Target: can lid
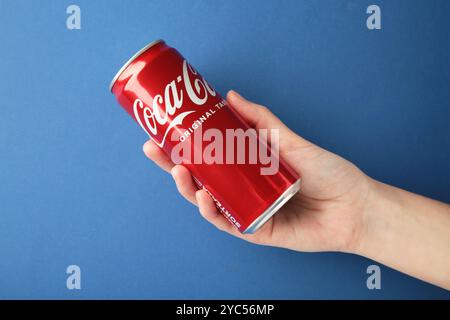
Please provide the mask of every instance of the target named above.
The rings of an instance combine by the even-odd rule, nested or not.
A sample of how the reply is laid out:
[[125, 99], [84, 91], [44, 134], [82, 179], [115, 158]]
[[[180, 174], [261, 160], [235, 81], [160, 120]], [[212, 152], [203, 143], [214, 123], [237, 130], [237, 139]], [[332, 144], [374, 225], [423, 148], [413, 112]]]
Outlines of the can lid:
[[150, 43], [144, 47], [132, 56], [121, 68], [116, 74], [112, 80], [109, 86], [109, 91], [112, 91], [112, 86], [113, 88], [114, 84], [124, 70], [139, 56], [151, 47], [163, 41], [161, 38]]

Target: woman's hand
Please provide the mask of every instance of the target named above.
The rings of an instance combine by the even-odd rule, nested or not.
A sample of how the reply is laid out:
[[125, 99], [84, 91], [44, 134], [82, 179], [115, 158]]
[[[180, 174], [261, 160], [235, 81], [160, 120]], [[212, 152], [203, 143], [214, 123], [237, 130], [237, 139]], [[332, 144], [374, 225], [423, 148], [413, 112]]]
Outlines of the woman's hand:
[[198, 206], [203, 217], [221, 230], [243, 239], [254, 243], [281, 247], [301, 251], [352, 251], [359, 241], [372, 183], [370, 179], [350, 162], [311, 143], [297, 135], [288, 128], [274, 115], [267, 108], [248, 101], [232, 90], [227, 97], [229, 104], [251, 125], [256, 128], [279, 129], [280, 143], [280, 155], [288, 164], [302, 174], [302, 184], [299, 192], [286, 204], [255, 234], [242, 234], [218, 212], [211, 198], [205, 191], [197, 189], [188, 170], [180, 165], [175, 166], [165, 154], [150, 140], [144, 146], [144, 153], [163, 169], [171, 172], [180, 193], [189, 201]]

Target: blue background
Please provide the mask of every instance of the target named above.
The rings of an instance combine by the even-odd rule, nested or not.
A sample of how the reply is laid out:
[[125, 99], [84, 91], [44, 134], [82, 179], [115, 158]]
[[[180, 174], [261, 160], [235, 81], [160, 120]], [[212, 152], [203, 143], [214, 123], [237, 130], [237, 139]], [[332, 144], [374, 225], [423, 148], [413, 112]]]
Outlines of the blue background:
[[[122, 110], [107, 89], [112, 76], [133, 53], [157, 37], [176, 47], [222, 94], [233, 87], [251, 99], [266, 105], [299, 134], [351, 160], [374, 178], [450, 203], [450, 116], [449, 1], [191, 1], [75, 1], [82, 11], [82, 30], [67, 30], [66, 23], [68, 1], [1, 1], [0, 6], [0, 158], [0, 298], [375, 298], [450, 298], [450, 293], [382, 266], [382, 290], [367, 290], [366, 269], [373, 261], [352, 255], [329, 253], [300, 253], [248, 244], [218, 231], [201, 218], [196, 209], [178, 195], [170, 177], [146, 159], [141, 150], [146, 135]], [[377, 3], [382, 9], [382, 30], [371, 31], [366, 28], [366, 7]], [[66, 289], [66, 267], [72, 264], [80, 265], [82, 274], [82, 291]]]

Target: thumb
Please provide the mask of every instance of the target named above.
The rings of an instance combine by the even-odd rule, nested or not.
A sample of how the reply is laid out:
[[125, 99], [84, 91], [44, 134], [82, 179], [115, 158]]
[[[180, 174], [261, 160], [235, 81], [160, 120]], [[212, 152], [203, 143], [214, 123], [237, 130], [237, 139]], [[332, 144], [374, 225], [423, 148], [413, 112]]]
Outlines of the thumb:
[[297, 145], [305, 145], [310, 143], [293, 132], [276, 116], [266, 107], [249, 101], [240, 95], [236, 91], [230, 90], [227, 95], [227, 101], [236, 112], [252, 127], [256, 129], [279, 129], [280, 145], [280, 152], [287, 151], [290, 146]]

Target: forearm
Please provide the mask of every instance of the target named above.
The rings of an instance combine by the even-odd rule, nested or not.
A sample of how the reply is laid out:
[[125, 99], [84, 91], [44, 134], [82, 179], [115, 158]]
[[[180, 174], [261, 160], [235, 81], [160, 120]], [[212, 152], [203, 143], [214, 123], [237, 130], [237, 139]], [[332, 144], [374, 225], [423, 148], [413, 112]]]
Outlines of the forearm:
[[450, 290], [450, 206], [388, 185], [373, 181], [373, 186], [364, 219], [362, 235], [354, 252], [372, 259], [412, 276], [445, 288]]

